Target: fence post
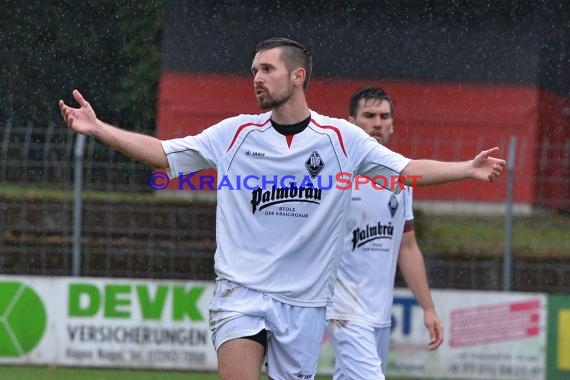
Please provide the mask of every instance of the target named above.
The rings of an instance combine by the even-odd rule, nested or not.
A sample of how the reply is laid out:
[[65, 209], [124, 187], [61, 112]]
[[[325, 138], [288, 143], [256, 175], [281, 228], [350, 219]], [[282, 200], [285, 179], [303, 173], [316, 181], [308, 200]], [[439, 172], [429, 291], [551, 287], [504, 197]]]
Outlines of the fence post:
[[4, 183], [7, 177], [7, 171], [8, 163], [7, 165], [8, 155], [8, 150], [12, 125], [11, 119], [8, 119], [5, 124], [0, 156], [5, 162], [2, 165], [2, 172], [0, 176], [0, 180]]
[[503, 290], [508, 291], [511, 289], [512, 254], [512, 235], [513, 203], [514, 181], [514, 173], [516, 154], [517, 139], [515, 136], [511, 136], [509, 142], [509, 148], [507, 162], [507, 193], [505, 219], [504, 251], [503, 268]]
[[73, 230], [73, 246], [72, 269], [72, 276], [80, 276], [81, 268], [81, 241], [82, 209], [82, 200], [81, 196], [82, 190], [82, 173], [84, 150], [86, 136], [78, 133], [75, 141], [74, 158], [74, 207]]

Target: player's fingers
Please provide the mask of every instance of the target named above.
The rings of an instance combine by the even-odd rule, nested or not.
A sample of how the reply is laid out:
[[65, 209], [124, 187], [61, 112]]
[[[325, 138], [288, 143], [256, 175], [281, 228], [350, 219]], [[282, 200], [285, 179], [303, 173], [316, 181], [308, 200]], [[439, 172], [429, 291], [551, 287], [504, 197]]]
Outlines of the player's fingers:
[[89, 104], [83, 97], [78, 90], [74, 90], [73, 92], [73, 96], [78, 103], [79, 103], [81, 107], [88, 107], [89, 105]]
[[59, 106], [60, 112], [63, 118], [65, 119], [65, 111], [64, 113], [65, 107], [66, 107], [64, 102], [62, 101], [64, 100], [60, 100], [59, 102]]
[[495, 163], [493, 165], [493, 169], [498, 170], [503, 170], [506, 166], [506, 161], [504, 160], [497, 159]]
[[504, 168], [504, 167], [501, 162], [493, 166], [490, 176], [490, 180], [493, 181], [498, 178], [501, 174]]
[[440, 347], [443, 341], [443, 339], [439, 339], [435, 341], [430, 343], [428, 346], [428, 350], [431, 351], [435, 350]]
[[64, 104], [61, 109], [62, 116], [64, 120], [64, 121], [70, 128], [72, 125], [72, 124], [74, 117], [73, 109], [72, 109]]
[[72, 120], [72, 118], [69, 110], [66, 110], [65, 117], [65, 122], [70, 128], [72, 125], [73, 118]]
[[434, 350], [438, 348], [443, 342], [443, 329], [441, 326], [437, 325], [432, 327], [434, 328], [430, 328], [430, 337], [431, 341], [428, 345], [428, 350]]
[[494, 147], [486, 151], [485, 152], [485, 157], [489, 157], [494, 154], [498, 152], [499, 152], [499, 147]]
[[432, 344], [437, 338], [437, 330], [436, 332], [437, 326], [433, 324], [431, 324], [427, 326], [430, 338], [430, 344]]
[[60, 108], [61, 114], [64, 120], [67, 121], [67, 115], [68, 111], [67, 110], [67, 106], [61, 102], [60, 104]]

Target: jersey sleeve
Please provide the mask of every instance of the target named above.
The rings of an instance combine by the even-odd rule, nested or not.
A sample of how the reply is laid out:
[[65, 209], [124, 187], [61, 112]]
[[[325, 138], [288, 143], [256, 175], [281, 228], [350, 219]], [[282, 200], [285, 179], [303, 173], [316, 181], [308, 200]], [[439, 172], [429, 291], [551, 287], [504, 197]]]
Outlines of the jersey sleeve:
[[197, 135], [161, 141], [164, 150], [168, 160], [169, 166], [169, 176], [173, 178], [207, 168], [216, 168], [219, 161], [224, 153], [224, 146], [227, 146], [227, 140], [228, 130], [231, 126], [231, 120], [225, 120], [217, 124], [206, 129]]
[[406, 221], [413, 221], [414, 217], [413, 210], [413, 188], [410, 186], [406, 186], [404, 193], [405, 200], [404, 219]]
[[372, 179], [381, 186], [385, 187], [394, 192], [400, 192], [401, 186], [391, 186], [402, 171], [409, 163], [411, 160], [398, 153], [392, 151], [379, 143], [359, 128], [352, 128], [353, 138], [352, 143], [357, 145], [351, 149], [354, 161], [355, 175], [361, 175], [366, 176]]

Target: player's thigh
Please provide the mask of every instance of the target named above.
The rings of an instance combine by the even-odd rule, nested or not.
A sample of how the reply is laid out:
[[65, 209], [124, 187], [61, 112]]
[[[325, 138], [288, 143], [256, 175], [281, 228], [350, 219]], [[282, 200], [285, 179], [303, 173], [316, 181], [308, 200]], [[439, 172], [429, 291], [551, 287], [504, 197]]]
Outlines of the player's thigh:
[[212, 338], [216, 351], [220, 348], [223, 343], [230, 340], [255, 335], [260, 331], [266, 329], [265, 318], [265, 311], [268, 306], [268, 302], [266, 298], [262, 293], [245, 288], [231, 282], [223, 280], [218, 280], [216, 286], [213, 299], [210, 306], [210, 311], [209, 322], [212, 333]]
[[218, 365], [221, 380], [246, 379], [259, 379], [260, 371], [266, 347], [266, 341], [252, 340], [245, 337], [251, 337], [266, 329], [265, 318], [265, 312], [269, 303], [262, 293], [249, 289], [225, 280], [218, 280], [216, 286], [213, 299], [210, 306], [210, 328], [212, 332], [212, 338], [218, 357]]
[[330, 320], [327, 325], [327, 333], [335, 354], [335, 380], [348, 379], [385, 380], [381, 360], [378, 353], [375, 329], [371, 326], [350, 321], [344, 321]]
[[314, 379], [321, 345], [324, 334], [325, 324], [325, 307], [303, 307], [284, 304], [278, 301], [274, 301], [274, 306], [268, 314], [267, 324], [268, 328], [267, 367], [268, 376], [273, 380], [290, 379], [300, 379], [309, 380]]
[[219, 375], [221, 380], [258, 380], [260, 376], [260, 370], [265, 352], [265, 347], [258, 342], [247, 339], [240, 338], [227, 341], [221, 344], [217, 351], [218, 359], [218, 367]]

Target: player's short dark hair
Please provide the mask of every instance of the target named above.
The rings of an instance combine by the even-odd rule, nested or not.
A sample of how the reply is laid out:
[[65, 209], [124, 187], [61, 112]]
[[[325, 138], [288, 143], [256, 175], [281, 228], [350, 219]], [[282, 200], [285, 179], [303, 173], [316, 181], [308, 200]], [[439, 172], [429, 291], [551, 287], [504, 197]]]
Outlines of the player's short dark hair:
[[382, 88], [378, 87], [365, 87], [358, 90], [354, 93], [350, 99], [349, 104], [349, 116], [356, 117], [357, 110], [358, 106], [360, 100], [364, 99], [364, 101], [369, 100], [376, 100], [381, 101], [386, 100], [390, 105], [390, 109], [392, 116], [394, 113], [394, 103], [390, 97]]
[[288, 38], [278, 37], [273, 37], [265, 40], [258, 44], [255, 51], [256, 54], [261, 51], [273, 48], [282, 47], [281, 59], [283, 60], [288, 70], [291, 71], [299, 67], [305, 68], [306, 76], [303, 84], [303, 88], [306, 89], [312, 73], [312, 57], [309, 49], [299, 42]]

